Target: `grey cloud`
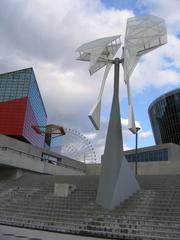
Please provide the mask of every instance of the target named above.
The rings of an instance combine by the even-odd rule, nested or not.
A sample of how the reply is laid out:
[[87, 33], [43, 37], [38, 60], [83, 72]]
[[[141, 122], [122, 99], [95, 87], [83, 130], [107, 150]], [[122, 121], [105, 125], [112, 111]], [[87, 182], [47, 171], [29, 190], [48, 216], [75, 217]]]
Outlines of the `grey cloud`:
[[[84, 42], [92, 40], [99, 37], [117, 34], [124, 32], [127, 17], [133, 16], [133, 11], [123, 11], [103, 8], [101, 1], [81, 0], [48, 0], [0, 0], [0, 34], [1, 38], [0, 51], [0, 72], [10, 71], [27, 67], [34, 67], [38, 82], [45, 104], [49, 117], [48, 122], [55, 123], [80, 130], [82, 132], [95, 132], [87, 116], [87, 115], [95, 101], [99, 90], [102, 77], [102, 72], [100, 72], [90, 78], [88, 71], [88, 63], [80, 63], [75, 60], [76, 56], [75, 49]], [[111, 102], [112, 92], [112, 72], [109, 77], [103, 97], [103, 109], [108, 108]], [[102, 128], [94, 141], [98, 147], [102, 147], [106, 135], [107, 122], [102, 122]], [[122, 94], [124, 97], [123, 87], [121, 88]]]

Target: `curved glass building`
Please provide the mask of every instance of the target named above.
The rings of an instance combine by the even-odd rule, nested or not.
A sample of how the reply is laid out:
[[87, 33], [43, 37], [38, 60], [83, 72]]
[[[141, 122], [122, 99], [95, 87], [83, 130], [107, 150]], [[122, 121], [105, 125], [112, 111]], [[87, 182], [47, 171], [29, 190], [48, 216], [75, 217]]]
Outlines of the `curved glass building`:
[[180, 88], [179, 88], [165, 94], [161, 96], [151, 103], [148, 110], [151, 123], [154, 136], [156, 144], [169, 143], [174, 143], [180, 145]]

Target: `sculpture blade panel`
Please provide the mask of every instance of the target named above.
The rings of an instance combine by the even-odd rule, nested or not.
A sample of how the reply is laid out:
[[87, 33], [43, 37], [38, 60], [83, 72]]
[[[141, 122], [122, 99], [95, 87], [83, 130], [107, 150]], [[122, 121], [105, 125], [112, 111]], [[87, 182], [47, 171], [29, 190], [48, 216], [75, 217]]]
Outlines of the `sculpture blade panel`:
[[115, 36], [102, 38], [86, 43], [79, 47], [76, 51], [79, 52], [80, 56], [76, 59], [83, 61], [88, 61], [90, 62], [89, 71], [91, 75], [103, 67], [108, 64], [109, 60], [112, 60], [113, 56], [114, 57], [118, 50], [121, 45], [120, 39], [120, 35]]
[[99, 130], [100, 128], [100, 120], [101, 104], [101, 99], [98, 99], [97, 101], [90, 112], [88, 116], [94, 126], [96, 130]]
[[128, 128], [131, 132], [135, 134], [136, 132], [136, 126], [135, 122], [134, 113], [132, 105], [131, 97], [130, 84], [129, 78], [126, 83], [127, 87], [128, 103]]
[[96, 130], [99, 130], [100, 128], [100, 120], [101, 104], [102, 94], [103, 94], [105, 83], [109, 72], [111, 68], [112, 64], [107, 64], [107, 66], [106, 66], [102, 82], [100, 92], [97, 100], [95, 104], [90, 112], [88, 116], [91, 121], [93, 124]]
[[121, 45], [120, 36], [121, 35], [116, 35], [118, 36], [107, 37], [99, 39], [86, 43], [81, 46], [76, 50], [81, 55], [76, 59], [83, 61], [88, 61], [90, 62], [89, 66], [89, 70], [90, 74], [91, 75], [103, 67], [106, 66], [106, 67], [103, 78], [99, 95], [97, 101], [88, 115], [96, 130], [99, 130], [100, 126], [100, 120], [101, 100], [105, 83], [112, 64], [113, 58], [117, 52]]
[[125, 44], [123, 52], [124, 64], [123, 62], [124, 74], [124, 80], [127, 85], [128, 99], [128, 126], [129, 130], [135, 133], [136, 129], [133, 110], [131, 99], [130, 88], [130, 77], [136, 66], [141, 56], [167, 43], [167, 34], [166, 30], [165, 21], [159, 17], [153, 16], [142, 16], [138, 17], [128, 18], [125, 39]]
[[127, 22], [124, 51], [124, 76], [125, 82], [130, 77], [139, 59], [139, 57], [167, 43], [167, 34], [166, 30], [165, 21], [162, 19], [158, 17], [149, 15], [151, 16], [147, 16], [133, 17], [128, 19]]

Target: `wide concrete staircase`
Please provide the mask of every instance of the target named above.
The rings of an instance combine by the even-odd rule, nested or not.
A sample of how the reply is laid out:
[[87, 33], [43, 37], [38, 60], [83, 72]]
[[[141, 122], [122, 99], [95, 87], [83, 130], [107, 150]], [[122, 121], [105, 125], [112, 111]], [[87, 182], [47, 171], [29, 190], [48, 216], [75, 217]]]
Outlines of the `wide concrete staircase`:
[[[153, 239], [159, 239], [180, 240], [180, 176], [139, 176], [138, 179], [142, 189], [116, 208], [112, 210], [106, 210], [95, 204], [98, 181], [98, 176], [53, 176], [30, 174], [26, 174], [18, 180], [8, 180], [0, 182], [0, 224], [49, 231], [82, 235], [114, 239], [134, 239], [138, 240]], [[76, 185], [76, 189], [67, 197], [59, 197], [54, 195], [54, 183], [67, 183]]]

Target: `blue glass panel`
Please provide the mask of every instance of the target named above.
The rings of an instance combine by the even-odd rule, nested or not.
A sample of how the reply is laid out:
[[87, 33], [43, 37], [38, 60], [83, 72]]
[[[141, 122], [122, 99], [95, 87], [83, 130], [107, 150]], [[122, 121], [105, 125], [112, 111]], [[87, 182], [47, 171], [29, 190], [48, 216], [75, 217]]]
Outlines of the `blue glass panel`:
[[[137, 153], [137, 161], [139, 162], [156, 161], [168, 161], [168, 149], [161, 149], [159, 150], [149, 151], [141, 153]], [[136, 160], [136, 153], [132, 154], [127, 154], [126, 156], [126, 160], [127, 158], [128, 162], [135, 162]]]
[[28, 95], [28, 90], [31, 77], [31, 73], [30, 69], [24, 69], [26, 70], [22, 70], [9, 73], [1, 74], [0, 77], [0, 102], [2, 102], [19, 98], [24, 97]]
[[45, 109], [40, 93], [35, 77], [34, 73], [32, 71], [31, 78], [31, 79], [29, 91], [28, 95], [30, 103], [36, 118], [37, 122], [38, 125], [42, 126], [46, 125], [47, 121], [47, 115]]

